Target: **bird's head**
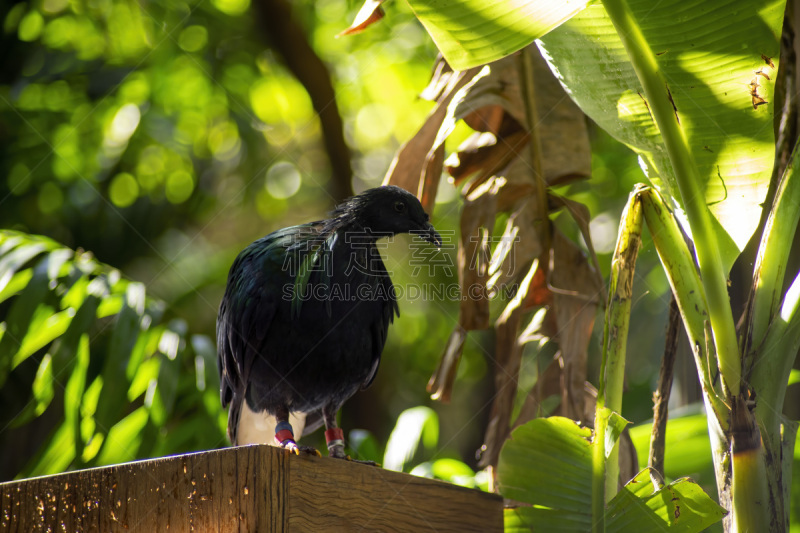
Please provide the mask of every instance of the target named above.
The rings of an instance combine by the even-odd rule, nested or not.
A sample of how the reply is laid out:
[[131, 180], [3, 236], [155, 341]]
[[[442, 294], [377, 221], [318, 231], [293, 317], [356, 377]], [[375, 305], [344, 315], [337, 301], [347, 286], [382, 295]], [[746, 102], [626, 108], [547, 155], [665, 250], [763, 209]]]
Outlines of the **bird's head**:
[[347, 217], [372, 234], [379, 236], [389, 236], [401, 233], [412, 233], [421, 237], [441, 249], [442, 238], [430, 222], [429, 217], [416, 197], [403, 189], [395, 186], [383, 186], [366, 190], [360, 194], [349, 199], [336, 208], [335, 215], [339, 217]]

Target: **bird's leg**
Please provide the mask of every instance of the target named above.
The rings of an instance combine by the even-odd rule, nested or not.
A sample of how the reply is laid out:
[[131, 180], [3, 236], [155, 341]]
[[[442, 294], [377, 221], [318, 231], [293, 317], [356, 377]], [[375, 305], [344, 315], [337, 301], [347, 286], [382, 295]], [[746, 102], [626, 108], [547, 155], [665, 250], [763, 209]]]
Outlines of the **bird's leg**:
[[372, 461], [366, 461], [354, 460], [344, 453], [344, 435], [342, 430], [337, 426], [336, 417], [337, 407], [334, 405], [328, 405], [322, 408], [323, 419], [326, 427], [325, 436], [330, 457], [345, 459], [355, 462], [366, 464], [373, 466], [378, 466], [378, 464]]
[[275, 441], [281, 447], [299, 456], [301, 452], [313, 455], [320, 456], [319, 451], [312, 447], [308, 446], [298, 445], [295, 440], [294, 431], [289, 421], [289, 411], [287, 407], [284, 406], [277, 408], [275, 416], [277, 424], [275, 430]]
[[287, 407], [281, 405], [276, 411], [275, 415], [277, 423], [275, 429], [275, 440], [278, 445], [294, 453], [299, 454], [299, 449], [295, 441], [293, 429], [288, 420], [289, 418], [289, 411]]
[[322, 410], [323, 418], [326, 429], [325, 434], [326, 441], [330, 457], [341, 458], [348, 458], [344, 451], [344, 435], [342, 430], [337, 426], [336, 419], [336, 407], [332, 405], [326, 405]]

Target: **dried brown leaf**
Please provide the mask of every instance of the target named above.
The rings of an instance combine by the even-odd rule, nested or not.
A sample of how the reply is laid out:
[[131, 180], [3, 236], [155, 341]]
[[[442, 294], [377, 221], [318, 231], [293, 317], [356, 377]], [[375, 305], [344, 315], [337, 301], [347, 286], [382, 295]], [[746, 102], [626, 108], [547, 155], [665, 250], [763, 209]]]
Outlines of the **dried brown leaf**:
[[487, 272], [490, 252], [488, 238], [493, 230], [498, 183], [493, 178], [465, 199], [462, 211], [458, 257], [459, 278], [462, 297], [460, 305], [459, 324], [451, 335], [437, 369], [428, 382], [427, 389], [433, 398], [447, 402], [450, 398], [467, 331], [488, 328], [490, 319], [488, 294], [486, 288]]
[[417, 194], [424, 209], [428, 213], [432, 213], [439, 184], [443, 171], [444, 156], [445, 152], [444, 146], [442, 143], [430, 153], [427, 158], [424, 172], [420, 182], [419, 190]]
[[476, 133], [472, 135], [459, 147], [459, 151], [448, 159], [447, 169], [455, 184], [459, 185], [468, 179], [472, 180], [467, 187], [468, 193], [492, 176], [500, 174], [520, 155], [521, 151], [526, 149], [528, 134], [521, 130], [502, 139], [497, 139], [492, 133]]
[[441, 96], [443, 92], [453, 75], [456, 74], [444, 58], [440, 52], [434, 63], [429, 83], [426, 87], [420, 94], [420, 97], [429, 101], [437, 101]]
[[584, 422], [584, 391], [589, 343], [598, 307], [603, 301], [603, 285], [598, 283], [598, 277], [579, 247], [559, 232], [555, 232], [553, 239], [553, 267], [550, 277], [550, 289], [553, 293], [553, 302], [552, 307], [555, 311], [558, 330], [554, 338], [558, 342], [563, 360], [563, 383], [561, 415]]
[[536, 223], [542, 218], [538, 215], [538, 204], [532, 196], [523, 196], [516, 209], [508, 218], [504, 232], [494, 250], [488, 272], [490, 277], [487, 285], [490, 290], [495, 287], [504, 287], [515, 280], [519, 280], [527, 273], [527, 269], [533, 260], [542, 254], [542, 248]]
[[439, 400], [446, 403], [450, 401], [453, 383], [454, 383], [459, 362], [463, 352], [463, 346], [468, 332], [458, 324], [451, 334], [449, 338], [443, 354], [436, 370], [430, 379], [427, 385], [427, 390], [430, 394], [432, 399]]
[[[426, 171], [429, 165], [429, 160], [434, 158], [437, 150], [444, 139], [440, 139], [439, 133], [448, 114], [448, 106], [457, 93], [477, 74], [478, 69], [471, 69], [453, 74], [433, 110], [417, 133], [406, 143], [398, 151], [383, 181], [383, 185], [396, 185], [415, 194], [420, 197], [425, 186], [422, 180], [427, 177]], [[438, 187], [439, 172], [436, 178]]]
[[523, 313], [522, 304], [526, 296], [526, 289], [538, 268], [538, 261], [534, 261], [527, 272], [517, 293], [507, 305], [495, 324], [496, 339], [495, 360], [495, 395], [486, 434], [483, 452], [480, 462], [480, 466], [496, 465], [500, 449], [510, 433], [511, 416], [517, 391], [517, 385], [522, 354], [522, 346], [518, 341], [518, 333]]
[[466, 198], [462, 212], [460, 229], [461, 239], [459, 248], [458, 259], [461, 294], [467, 297], [461, 299], [459, 323], [465, 330], [485, 329], [489, 327], [489, 302], [486, 286], [490, 256], [489, 237], [492, 233], [494, 224], [498, 186], [497, 180], [491, 179]]
[[[500, 135], [506, 115], [504, 108], [499, 105], [489, 105], [477, 109], [463, 117], [466, 124], [478, 132], [485, 132]], [[522, 129], [520, 126], [518, 129]]]
[[[565, 207], [570, 216], [576, 223], [589, 251], [592, 262], [596, 285], [599, 287], [603, 287], [603, 281], [597, 256], [594, 249], [589, 226], [591, 217], [588, 207], [578, 202], [552, 193], [550, 192], [549, 197], [550, 204], [557, 207], [561, 206]], [[603, 291], [603, 300], [605, 303], [605, 294]]]
[[553, 295], [547, 286], [546, 273], [545, 269], [539, 269], [534, 276], [531, 285], [528, 289], [528, 293], [523, 305], [524, 310], [529, 310], [534, 308], [552, 304]]
[[[535, 45], [531, 45], [530, 54], [532, 59], [536, 101], [537, 128], [541, 145], [541, 152], [547, 156], [541, 161], [541, 169], [547, 183], [560, 183], [589, 177], [591, 169], [591, 153], [585, 116], [568, 96], [552, 73]], [[513, 55], [489, 64], [490, 72], [476, 81], [464, 98], [456, 106], [454, 117], [473, 120], [471, 126], [479, 131], [490, 131], [502, 137], [504, 126], [512, 120], [528, 129], [525, 107], [520, 88], [517, 58]], [[506, 114], [501, 122], [496, 116], [498, 107], [504, 108]], [[492, 119], [487, 120], [487, 112]]]
[[385, 14], [381, 6], [385, 0], [366, 0], [362, 7], [359, 11], [350, 27], [337, 34], [337, 37], [359, 33], [363, 31], [371, 25], [382, 19]]

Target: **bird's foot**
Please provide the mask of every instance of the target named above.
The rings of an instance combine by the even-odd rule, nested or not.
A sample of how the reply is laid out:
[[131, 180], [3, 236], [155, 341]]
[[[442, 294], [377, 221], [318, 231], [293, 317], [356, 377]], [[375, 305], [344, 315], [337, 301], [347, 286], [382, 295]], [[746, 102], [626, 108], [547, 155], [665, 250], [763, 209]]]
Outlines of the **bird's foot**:
[[311, 455], [318, 457], [323, 457], [319, 450], [311, 446], [297, 445], [299, 453], [295, 451], [298, 455], [302, 454]]
[[320, 453], [317, 449], [310, 446], [300, 445], [296, 443], [291, 425], [287, 422], [281, 422], [276, 426], [275, 440], [280, 447], [288, 450], [296, 455], [306, 454], [321, 457]]
[[333, 446], [329, 445], [328, 447], [329, 453], [329, 457], [341, 459], [350, 459], [350, 457], [345, 453], [343, 445], [339, 446]]
[[287, 439], [279, 443], [280, 447], [287, 450], [296, 455], [309, 455], [318, 457], [322, 456], [320, 452], [315, 448], [311, 446], [301, 445], [297, 444], [293, 439]]
[[342, 459], [350, 462], [380, 467], [380, 464], [373, 461], [367, 460], [360, 460], [354, 459], [350, 456], [345, 453], [343, 447], [341, 449], [329, 450], [329, 456], [335, 458]]
[[336, 427], [332, 428], [326, 429], [325, 434], [326, 442], [330, 457], [344, 459], [348, 458], [344, 451], [344, 436], [341, 428]]
[[369, 461], [355, 460], [345, 453], [344, 444], [343, 433], [340, 428], [333, 428], [326, 430], [325, 434], [329, 453], [329, 457], [341, 459], [357, 463], [366, 464], [372, 466], [380, 466], [377, 462]]

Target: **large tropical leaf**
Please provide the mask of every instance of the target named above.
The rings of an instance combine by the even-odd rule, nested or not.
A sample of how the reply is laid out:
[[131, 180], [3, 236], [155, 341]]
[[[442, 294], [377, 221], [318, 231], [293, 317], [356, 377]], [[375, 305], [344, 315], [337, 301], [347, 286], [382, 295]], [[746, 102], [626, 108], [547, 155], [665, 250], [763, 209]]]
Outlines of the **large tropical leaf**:
[[[726, 273], [757, 226], [772, 171], [774, 152], [772, 117], [774, 108], [773, 96], [784, 2], [780, 0], [766, 2], [717, 0], [688, 2], [672, 0], [656, 3], [632, 0], [627, 5], [654, 54], [672, 99], [672, 103], [698, 168], [706, 203], [721, 227], [716, 227]], [[615, 137], [630, 146], [641, 155], [651, 180], [680, 206], [681, 202], [670, 161], [640, 85], [620, 40], [602, 5], [594, 4], [545, 37], [540, 44], [554, 69], [574, 99], [589, 116]]]
[[[592, 431], [568, 419], [557, 417], [536, 419], [516, 429], [501, 451], [497, 474], [500, 491], [505, 497], [528, 506], [522, 506], [506, 511], [506, 531], [522, 531], [583, 532], [591, 530], [593, 520], [598, 518], [591, 515], [592, 485]], [[654, 487], [650, 480], [649, 470], [644, 470], [631, 480], [607, 505], [604, 518], [607, 532], [669, 531], [698, 532], [724, 517], [724, 510], [709, 497], [697, 484], [687, 478], [680, 479], [666, 486]]]
[[[781, 0], [762, 2], [754, 0], [666, 0], [655, 4], [648, 0], [628, 1], [633, 18], [655, 55], [700, 174], [702, 192], [714, 218], [725, 272], [756, 229], [772, 170], [774, 146], [772, 121], [774, 84], [778, 65], [779, 38], [785, 2]], [[620, 40], [602, 5], [596, 3], [583, 10], [584, 2], [491, 2], [487, 0], [458, 0], [434, 9], [426, 0], [408, 0], [454, 68], [466, 68], [515, 51], [535, 37], [545, 35], [540, 43], [554, 70], [575, 101], [599, 125], [640, 154], [651, 180], [680, 207], [680, 200], [671, 165], [643, 91]]]
[[467, 0], [436, 2], [429, 0], [407, 0], [413, 11], [426, 28], [450, 65], [458, 71], [497, 60], [519, 50], [565, 21], [585, 7], [590, 0], [551, 1], [547, 0], [503, 0], [499, 1]]

